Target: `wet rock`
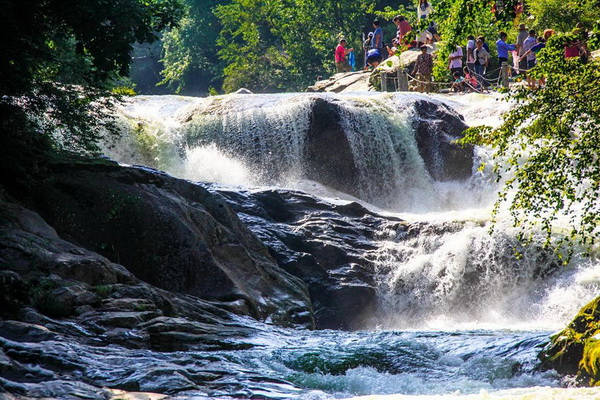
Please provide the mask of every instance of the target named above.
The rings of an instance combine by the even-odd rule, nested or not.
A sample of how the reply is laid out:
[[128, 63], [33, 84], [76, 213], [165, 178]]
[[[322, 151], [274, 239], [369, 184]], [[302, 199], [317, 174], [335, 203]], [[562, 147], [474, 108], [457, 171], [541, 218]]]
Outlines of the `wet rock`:
[[[223, 200], [200, 186], [147, 169], [125, 168], [109, 163], [84, 163], [80, 165], [59, 163], [51, 166], [53, 179], [36, 182], [25, 200], [39, 215], [22, 207], [6, 205], [7, 220], [15, 229], [7, 231], [4, 241], [15, 272], [46, 274], [50, 272], [66, 279], [73, 279], [96, 287], [135, 282], [134, 276], [150, 284], [166, 290], [210, 300], [227, 302], [243, 300], [249, 307], [240, 309], [261, 320], [268, 319], [283, 325], [312, 324], [307, 318], [293, 319], [298, 315], [306, 315], [311, 309], [304, 284], [278, 267], [266, 248], [229, 208]], [[73, 289], [56, 288], [57, 293], [45, 287], [45, 294], [38, 303], [50, 316], [65, 316], [75, 313], [76, 308], [91, 301]], [[38, 258], [40, 268], [30, 269], [31, 263], [23, 262], [28, 258]], [[55, 232], [50, 226], [60, 227]]]
[[96, 323], [104, 326], [126, 328], [133, 328], [144, 322], [148, 321], [158, 316], [159, 314], [153, 311], [146, 311], [142, 312], [121, 312], [103, 313], [100, 317], [96, 319]]
[[464, 130], [468, 128], [461, 116], [444, 103], [427, 100], [418, 100], [413, 105], [416, 116], [413, 121], [419, 152], [425, 163], [427, 169], [433, 179], [438, 181], [461, 180], [467, 179], [472, 175], [473, 161], [473, 146], [458, 146], [455, 141], [461, 138]]
[[56, 334], [45, 327], [44, 326], [32, 324], [19, 321], [0, 321], [0, 336], [10, 340], [21, 342], [33, 342], [35, 343], [43, 341], [53, 340], [57, 338]]
[[[423, 159], [427, 172], [435, 181], [465, 180], [471, 176], [473, 165], [473, 146], [462, 147], [455, 142], [461, 138], [467, 126], [460, 115], [443, 103], [426, 99], [415, 99], [397, 104], [398, 112], [410, 108], [413, 114], [412, 123], [419, 153]], [[325, 98], [315, 98], [312, 108], [310, 124], [306, 139], [306, 172], [307, 178], [368, 201], [374, 200], [361, 191], [360, 176], [355, 160], [356, 154], [354, 154], [341, 121], [342, 112], [339, 105], [335, 102]], [[378, 195], [385, 194], [385, 185], [381, 182], [382, 192]], [[382, 175], [379, 179], [386, 179]]]
[[318, 97], [314, 102], [309, 130], [307, 135], [306, 152], [306, 170], [307, 178], [317, 181], [325, 185], [351, 194], [358, 195], [358, 170], [354, 162], [354, 157], [344, 129], [341, 124], [341, 114], [338, 106], [334, 103]]
[[566, 328], [551, 337], [551, 341], [543, 350], [539, 356], [542, 368], [547, 369], [553, 369], [564, 375], [575, 375], [579, 383], [583, 385], [596, 386], [600, 385], [600, 296], [583, 307]]
[[11, 271], [0, 271], [0, 315], [10, 316], [14, 314], [19, 308], [28, 303], [27, 290], [26, 284], [18, 273]]
[[278, 190], [269, 190], [248, 192], [220, 190], [220, 192], [244, 221], [268, 246], [271, 253], [282, 268], [306, 282], [314, 306], [317, 329], [358, 329], [376, 314], [378, 303], [373, 281], [375, 266], [371, 255], [377, 248], [377, 236], [384, 227], [393, 225], [399, 230], [408, 229], [408, 225], [396, 218], [379, 216], [357, 203], [333, 205], [302, 193]]
[[246, 348], [249, 346], [240, 340], [249, 335], [252, 331], [243, 327], [230, 325], [220, 326], [208, 324], [181, 318], [158, 317], [141, 326], [142, 331], [149, 336], [152, 348], [159, 351], [216, 350], [224, 350]]

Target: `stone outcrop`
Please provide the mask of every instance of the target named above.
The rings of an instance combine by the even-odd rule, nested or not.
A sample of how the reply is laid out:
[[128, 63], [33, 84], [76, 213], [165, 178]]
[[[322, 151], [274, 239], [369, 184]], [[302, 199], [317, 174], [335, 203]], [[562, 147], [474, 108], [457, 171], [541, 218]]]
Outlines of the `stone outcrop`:
[[317, 328], [342, 329], [357, 329], [372, 325], [377, 313], [378, 302], [374, 279], [375, 272], [374, 255], [379, 245], [377, 235], [385, 228], [400, 231], [408, 229], [408, 224], [394, 217], [383, 217], [368, 210], [357, 203], [334, 205], [324, 202], [304, 193], [278, 190], [268, 190], [255, 192], [227, 191], [219, 191], [248, 226], [258, 234], [280, 266], [291, 274], [302, 279], [308, 287], [315, 314]]
[[[268, 319], [283, 325], [312, 325], [310, 304], [303, 284], [296, 278], [279, 269], [265, 247], [242, 223], [221, 198], [194, 184], [153, 171], [139, 168], [123, 168], [111, 162], [74, 164], [60, 163], [49, 166], [50, 179], [36, 179], [19, 198], [28, 206], [18, 213], [5, 210], [3, 263], [11, 270], [22, 275], [31, 271], [34, 265], [44, 265], [46, 275], [77, 280], [91, 286], [127, 283], [134, 277], [158, 288], [207, 300], [241, 304], [238, 309], [259, 320]], [[60, 293], [48, 293], [52, 299], [59, 295], [69, 307], [51, 312], [58, 316], [70, 315], [89, 301], [78, 285], [62, 289], [59, 284]], [[25, 224], [32, 220], [34, 233], [41, 229], [41, 237], [31, 236], [36, 246], [24, 246], [25, 238], [16, 237], [10, 222], [13, 215], [22, 215], [13, 224]], [[42, 254], [53, 255], [47, 260], [43, 259]], [[37, 263], [22, 261], [38, 258]], [[8, 209], [18, 206], [7, 204]], [[49, 240], [48, 246], [42, 245]]]
[[[39, 214], [18, 204], [12, 197], [0, 191], [0, 398], [70, 398], [109, 399], [113, 394], [104, 387], [174, 393], [199, 386], [227, 374], [226, 370], [215, 372], [203, 371], [201, 366], [208, 361], [198, 360], [194, 374], [170, 361], [160, 361], [160, 352], [229, 350], [253, 347], [248, 339], [257, 333], [254, 320], [244, 315], [256, 316], [256, 312], [269, 312], [263, 316], [283, 324], [296, 324], [273, 309], [284, 305], [278, 301], [270, 302], [268, 293], [259, 299], [241, 299], [229, 301], [206, 301], [196, 296], [164, 290], [140, 280], [122, 265], [61, 237]], [[303, 324], [311, 325], [308, 304], [304, 302], [306, 315], [301, 318]], [[285, 282], [286, 272], [280, 271], [280, 282]], [[293, 288], [286, 296], [294, 299], [295, 293]], [[259, 300], [263, 303], [257, 307], [251, 304]], [[277, 288], [285, 283], [271, 283]], [[78, 217], [74, 209], [71, 219]], [[301, 295], [299, 300], [302, 304], [305, 300]], [[153, 368], [159, 362], [162, 368]]]
[[581, 309], [570, 324], [566, 328], [552, 336], [551, 341], [541, 353], [539, 357], [542, 363], [542, 369], [553, 369], [564, 375], [575, 375], [579, 384], [593, 386], [600, 386], [600, 298], [599, 296]]
[[307, 178], [317, 181], [327, 186], [356, 196], [359, 195], [358, 178], [359, 172], [355, 164], [352, 151], [342, 124], [339, 106], [322, 98], [316, 98], [312, 105], [310, 126], [306, 138], [306, 163], [305, 167]]
[[[414, 116], [412, 122], [418, 150], [431, 177], [436, 181], [465, 180], [471, 176], [473, 165], [473, 146], [459, 146], [455, 141], [462, 137], [464, 130], [468, 128], [460, 115], [443, 103], [423, 98], [411, 99], [398, 104], [398, 111], [403, 111], [409, 108]], [[358, 173], [351, 148], [341, 122], [341, 112], [336, 102], [321, 98], [316, 98], [312, 106], [310, 127], [307, 136], [306, 158], [307, 162], [306, 177], [333, 188], [361, 198], [358, 182]]]
[[363, 92], [373, 90], [369, 84], [369, 77], [372, 75], [370, 71], [362, 71], [335, 74], [328, 79], [318, 81], [313, 85], [306, 89], [307, 92], [330, 92], [335, 93], [358, 92]]
[[415, 118], [412, 120], [419, 152], [431, 177], [438, 181], [463, 180], [471, 177], [473, 164], [473, 146], [459, 146], [455, 141], [461, 138], [463, 133], [468, 127], [464, 122], [462, 116], [443, 103], [424, 99], [415, 101], [414, 106]]
[[[217, 392], [234, 379], [240, 388], [253, 387], [252, 376], [239, 377], [235, 365], [210, 352], [252, 349], [264, 328], [256, 319], [285, 326], [312, 327], [314, 314], [318, 328], [358, 328], [378, 311], [371, 256], [376, 234], [384, 225], [405, 226], [400, 220], [378, 216], [356, 203], [333, 205], [304, 194], [282, 191], [243, 192], [221, 191], [219, 195], [197, 185], [142, 168], [124, 168], [108, 162], [86, 163], [57, 162], [46, 166], [26, 184], [0, 186], [0, 396], [63, 398], [74, 396], [93, 399], [110, 399], [115, 389], [171, 394], [193, 391], [197, 394], [211, 384]], [[201, 352], [179, 365], [177, 351]]]

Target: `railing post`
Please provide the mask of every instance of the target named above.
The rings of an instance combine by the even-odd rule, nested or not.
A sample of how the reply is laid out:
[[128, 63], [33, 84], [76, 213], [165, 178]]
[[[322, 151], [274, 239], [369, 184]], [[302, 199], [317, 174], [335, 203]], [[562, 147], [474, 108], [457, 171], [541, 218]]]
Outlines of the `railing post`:
[[381, 91], [383, 92], [387, 92], [387, 86], [388, 82], [387, 81], [387, 77], [385, 71], [381, 71], [380, 73], [381, 85]]
[[510, 68], [507, 62], [503, 61], [501, 65], [502, 82], [502, 86], [508, 89], [509, 87], [509, 82]]
[[397, 87], [397, 91], [407, 91], [409, 90], [408, 79], [408, 75], [404, 69], [405, 68], [398, 68], [397, 71], [397, 80], [398, 84]]

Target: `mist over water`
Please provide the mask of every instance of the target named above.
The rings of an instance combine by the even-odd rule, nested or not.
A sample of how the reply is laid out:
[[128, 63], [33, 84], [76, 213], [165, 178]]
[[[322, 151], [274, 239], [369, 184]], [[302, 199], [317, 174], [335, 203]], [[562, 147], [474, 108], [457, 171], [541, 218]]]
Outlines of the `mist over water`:
[[[145, 152], [153, 155], [156, 167], [181, 178], [240, 187], [272, 187], [302, 190], [333, 201], [357, 201], [376, 211], [400, 216], [414, 225], [414, 237], [392, 230], [382, 231], [376, 255], [378, 292], [386, 315], [371, 322], [372, 326], [388, 328], [443, 328], [461, 326], [520, 327], [526, 329], [555, 329], [565, 323], [600, 287], [600, 267], [590, 261], [574, 261], [569, 267], [559, 266], [553, 257], [534, 244], [520, 249], [510, 219], [500, 216], [494, 234], [489, 236], [489, 217], [498, 186], [491, 171], [493, 164], [488, 148], [476, 148], [472, 177], [463, 181], [436, 181], [429, 175], [417, 148], [412, 121], [415, 116], [410, 102], [427, 97], [410, 94], [342, 94], [234, 95], [203, 99], [174, 96], [138, 97], [125, 106], [122, 113], [129, 126], [138, 127], [148, 147]], [[311, 123], [311, 103], [316, 98], [323, 98], [336, 104], [358, 174], [358, 198], [305, 178], [307, 132]], [[500, 98], [473, 94], [465, 96], [426, 98], [434, 102], [446, 102], [462, 112], [469, 123], [499, 124], [501, 113], [509, 109], [510, 104]], [[121, 162], [147, 164], [140, 156], [138, 137], [125, 135], [106, 152]], [[485, 171], [477, 170], [480, 164], [488, 165]], [[523, 255], [515, 258], [516, 250]]]
[[[235, 95], [205, 99], [185, 98], [174, 96], [138, 97], [122, 109], [124, 129], [142, 127], [137, 135], [126, 135], [107, 146], [106, 153], [120, 162], [153, 166], [181, 178], [237, 187], [270, 187], [301, 190], [333, 202], [358, 201], [374, 211], [401, 217], [410, 223], [408, 231], [391, 225], [379, 232], [377, 250], [367, 256], [376, 264], [376, 289], [383, 312], [364, 323], [371, 331], [351, 333], [335, 332], [303, 333], [281, 347], [268, 343], [269, 357], [262, 355], [259, 367], [303, 389], [294, 395], [296, 388], [283, 385], [281, 398], [325, 399], [374, 394], [396, 394], [388, 399], [459, 398], [491, 398], [522, 399], [569, 398], [570, 394], [547, 387], [561, 384], [556, 375], [535, 371], [536, 356], [552, 331], [562, 328], [600, 289], [600, 263], [576, 255], [568, 266], [562, 266], [535, 241], [525, 249], [518, 244], [511, 220], [501, 214], [493, 234], [489, 235], [491, 210], [498, 187], [491, 170], [490, 149], [476, 148], [473, 175], [464, 181], [439, 182], [431, 178], [418, 151], [411, 122], [414, 115], [407, 103], [422, 96], [407, 94], [290, 94], [282, 95]], [[306, 133], [311, 123], [310, 102], [317, 96], [335, 102], [340, 109], [341, 121], [358, 173], [359, 195], [343, 193], [306, 177]], [[433, 101], [446, 102], [463, 114], [467, 123], [497, 124], [501, 114], [511, 105], [490, 96], [472, 95], [451, 98], [433, 97]], [[594, 394], [581, 391], [578, 398], [594, 398]], [[482, 172], [476, 168], [483, 163], [489, 166]], [[140, 147], [140, 134], [146, 145]], [[276, 399], [274, 388], [268, 394]]]

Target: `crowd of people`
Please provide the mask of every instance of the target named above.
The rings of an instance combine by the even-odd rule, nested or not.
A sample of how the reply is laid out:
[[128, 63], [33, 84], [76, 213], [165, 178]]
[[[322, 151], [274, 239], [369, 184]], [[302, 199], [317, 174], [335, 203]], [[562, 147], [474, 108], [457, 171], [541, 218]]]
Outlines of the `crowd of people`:
[[[369, 33], [363, 44], [364, 57], [365, 61], [365, 69], [373, 68], [379, 65], [381, 61], [401, 51], [414, 49], [418, 50], [423, 45], [430, 45], [437, 41], [441, 40], [435, 23], [431, 21], [426, 29], [414, 36], [413, 28], [407, 19], [403, 15], [398, 15], [393, 18], [392, 22], [396, 25], [397, 29], [395, 37], [391, 41], [391, 45], [386, 45], [384, 39], [380, 21], [376, 19], [373, 22], [373, 31]], [[347, 72], [352, 70], [348, 57], [354, 53], [354, 48], [346, 48], [347, 40], [341, 37], [335, 51], [336, 72]], [[417, 11], [419, 19], [426, 19], [433, 10], [429, 0], [419, 0], [419, 6]]]
[[[426, 29], [415, 33], [412, 26], [404, 16], [398, 15], [391, 20], [396, 26], [396, 35], [391, 41], [391, 45], [385, 45], [380, 20], [373, 21], [373, 31], [369, 33], [363, 44], [365, 69], [375, 68], [386, 58], [402, 51], [411, 50], [420, 51], [411, 74], [416, 84], [416, 90], [429, 93], [432, 81], [434, 44], [441, 40], [435, 23], [431, 20]], [[529, 28], [524, 24], [519, 24], [515, 43], [507, 43], [508, 34], [500, 31], [496, 43], [498, 68], [494, 72], [504, 67], [509, 76], [519, 75], [531, 87], [544, 85], [543, 79], [537, 81], [527, 72], [536, 65], [538, 52], [545, 47], [546, 42], [555, 32], [551, 29], [546, 29], [539, 36], [537, 31]], [[451, 89], [458, 92], [486, 90], [490, 81], [485, 77], [492, 62], [490, 49], [485, 37], [468, 35], [464, 52], [462, 46], [457, 45], [448, 58], [448, 67], [452, 80]], [[347, 57], [355, 51], [351, 48], [346, 48], [346, 40], [341, 38], [335, 54], [337, 72], [346, 72], [351, 70]], [[565, 58], [574, 57], [589, 58], [590, 52], [584, 39], [569, 44], [565, 49]], [[433, 10], [428, 0], [419, 0], [418, 15], [420, 19], [426, 19]], [[508, 63], [512, 57], [512, 64]]]

